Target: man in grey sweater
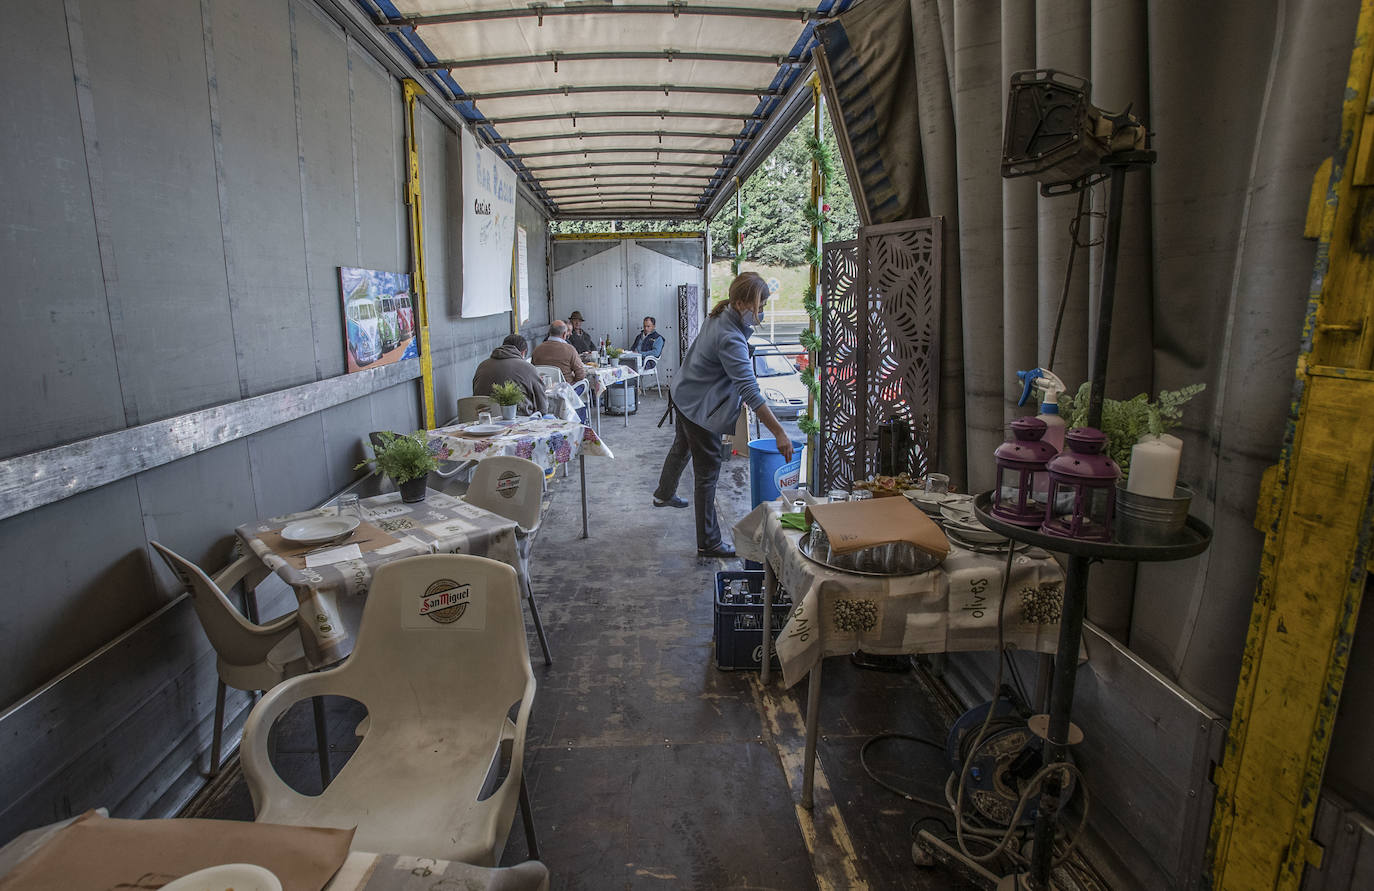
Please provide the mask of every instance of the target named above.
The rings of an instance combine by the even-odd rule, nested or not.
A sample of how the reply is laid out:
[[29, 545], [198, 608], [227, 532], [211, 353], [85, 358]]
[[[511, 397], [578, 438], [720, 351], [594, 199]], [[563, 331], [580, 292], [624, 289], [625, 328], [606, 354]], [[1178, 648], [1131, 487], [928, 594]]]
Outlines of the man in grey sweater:
[[511, 334], [505, 338], [502, 345], [492, 352], [489, 358], [482, 361], [476, 369], [473, 380], [473, 395], [491, 395], [493, 386], [510, 380], [518, 384], [525, 392], [527, 400], [526, 409], [534, 413], [543, 413], [548, 410], [543, 383], [533, 365], [525, 359], [528, 346], [526, 339], [518, 334]]

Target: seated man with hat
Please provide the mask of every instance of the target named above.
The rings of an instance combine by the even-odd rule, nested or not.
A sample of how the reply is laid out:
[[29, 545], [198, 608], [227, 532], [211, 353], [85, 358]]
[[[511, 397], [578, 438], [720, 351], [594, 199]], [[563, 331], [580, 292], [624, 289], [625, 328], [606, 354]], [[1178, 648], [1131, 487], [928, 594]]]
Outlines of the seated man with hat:
[[596, 351], [596, 346], [589, 335], [582, 328], [583, 317], [580, 311], [575, 311], [568, 317], [571, 324], [571, 330], [567, 335], [567, 341], [576, 349], [580, 356], [584, 357]]

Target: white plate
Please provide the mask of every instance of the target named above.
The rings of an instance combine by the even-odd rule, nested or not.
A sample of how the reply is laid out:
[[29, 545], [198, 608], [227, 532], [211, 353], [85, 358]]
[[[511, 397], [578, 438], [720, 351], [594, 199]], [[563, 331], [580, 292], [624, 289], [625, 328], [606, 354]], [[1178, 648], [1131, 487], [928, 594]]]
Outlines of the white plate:
[[283, 539], [303, 544], [311, 544], [327, 542], [341, 537], [355, 530], [361, 521], [355, 516], [343, 516], [329, 517], [310, 518], [290, 523], [279, 532]]
[[945, 531], [967, 541], [978, 543], [1000, 543], [1006, 541], [1006, 537], [983, 526], [975, 520], [970, 523], [956, 522], [948, 519], [945, 524]]
[[480, 424], [475, 424], [465, 428], [464, 432], [474, 435], [492, 435], [504, 431], [508, 427], [494, 423], [486, 425]]
[[163, 886], [164, 891], [282, 891], [282, 884], [272, 872], [258, 865], [238, 863], [215, 866], [200, 870], [177, 879]]

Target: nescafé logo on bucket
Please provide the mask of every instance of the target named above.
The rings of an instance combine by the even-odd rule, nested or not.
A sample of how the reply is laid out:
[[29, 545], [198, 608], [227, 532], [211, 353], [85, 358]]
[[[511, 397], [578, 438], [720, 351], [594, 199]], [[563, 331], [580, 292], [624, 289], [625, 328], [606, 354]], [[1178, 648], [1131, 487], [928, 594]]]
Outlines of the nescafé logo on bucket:
[[461, 619], [468, 607], [471, 597], [471, 585], [461, 584], [449, 579], [440, 579], [429, 585], [421, 596], [421, 604], [420, 615], [425, 616], [440, 624], [450, 624]]

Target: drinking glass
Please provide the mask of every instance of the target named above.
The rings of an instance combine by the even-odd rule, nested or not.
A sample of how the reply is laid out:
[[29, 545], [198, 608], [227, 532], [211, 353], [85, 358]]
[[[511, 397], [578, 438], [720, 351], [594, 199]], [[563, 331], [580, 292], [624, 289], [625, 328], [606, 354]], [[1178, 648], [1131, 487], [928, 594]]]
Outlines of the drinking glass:
[[925, 483], [925, 492], [935, 494], [944, 494], [948, 493], [950, 479], [949, 475], [941, 473], [929, 473], [926, 478]]
[[478, 416], [477, 420], [480, 425], [489, 426], [493, 423], [493, 415], [489, 412], [480, 412]]
[[831, 489], [828, 493], [828, 499], [829, 503], [844, 502], [848, 500], [848, 494], [845, 489]]
[[360, 501], [358, 494], [347, 494], [339, 496], [336, 502], [336, 515], [341, 517], [346, 516], [356, 516], [361, 522], [362, 518]]
[[873, 499], [873, 492], [866, 490], [856, 490], [850, 495], [849, 500], [852, 501], [863, 501]]

